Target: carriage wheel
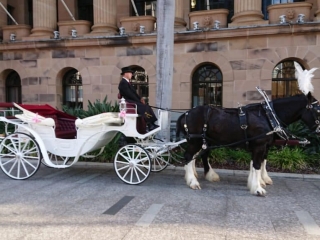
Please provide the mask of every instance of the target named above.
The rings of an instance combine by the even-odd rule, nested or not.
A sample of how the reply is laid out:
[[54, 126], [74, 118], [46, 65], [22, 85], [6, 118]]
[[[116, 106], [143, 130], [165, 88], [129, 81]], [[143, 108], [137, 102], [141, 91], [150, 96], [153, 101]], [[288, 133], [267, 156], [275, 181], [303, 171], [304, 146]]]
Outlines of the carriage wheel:
[[160, 149], [161, 151], [160, 147], [152, 146], [148, 146], [144, 148], [148, 151], [148, 152], [151, 159], [151, 171], [154, 172], [159, 172], [163, 170], [168, 166], [170, 159], [171, 155], [169, 151], [167, 151], [163, 153], [159, 153]]
[[115, 157], [114, 162], [114, 168], [118, 176], [123, 182], [134, 185], [135, 184], [139, 184], [145, 181], [148, 177], [150, 173], [151, 169], [151, 163], [150, 158], [147, 151], [140, 146], [131, 144], [123, 146], [119, 149]]
[[39, 168], [41, 163], [41, 153], [38, 145], [36, 141], [30, 135], [23, 133], [14, 133], [9, 135], [3, 139], [0, 145], [0, 165], [2, 170], [5, 174], [11, 178], [21, 180], [29, 178], [35, 174]]
[[[66, 169], [67, 168], [73, 165], [75, 158], [76, 157], [71, 157], [59, 156], [52, 153], [48, 152], [49, 159], [51, 160], [52, 164], [57, 165], [55, 166], [64, 165]], [[41, 159], [41, 163], [47, 167], [51, 168], [51, 166], [48, 166], [45, 162], [43, 158]]]

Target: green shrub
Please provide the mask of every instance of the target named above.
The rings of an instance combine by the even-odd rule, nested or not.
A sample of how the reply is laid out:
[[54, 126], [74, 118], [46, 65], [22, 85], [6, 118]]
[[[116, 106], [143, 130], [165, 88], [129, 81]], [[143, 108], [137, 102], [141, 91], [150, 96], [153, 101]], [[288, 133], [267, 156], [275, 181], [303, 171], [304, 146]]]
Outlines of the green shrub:
[[220, 164], [225, 164], [227, 163], [228, 155], [228, 149], [224, 148], [218, 148], [210, 151], [209, 157], [211, 161], [209, 162]]
[[302, 170], [306, 169], [308, 165], [305, 160], [307, 156], [301, 148], [297, 147], [292, 148], [290, 147], [285, 147], [281, 149], [277, 149], [273, 148], [270, 152], [269, 150], [268, 159], [268, 164], [271, 166], [276, 168], [280, 170], [284, 170], [295, 171]]
[[308, 127], [301, 121], [297, 121], [297, 122], [290, 124], [288, 127], [289, 132], [300, 138], [305, 138], [310, 141], [310, 144], [305, 145], [307, 146], [301, 147], [309, 154], [319, 154], [320, 152], [320, 137], [316, 134], [310, 131]]
[[250, 161], [251, 157], [251, 153], [243, 149], [223, 148], [212, 149], [209, 155], [210, 159], [211, 157], [211, 162], [214, 163], [221, 165], [226, 164], [231, 162], [242, 168], [242, 167], [246, 167], [249, 166]]

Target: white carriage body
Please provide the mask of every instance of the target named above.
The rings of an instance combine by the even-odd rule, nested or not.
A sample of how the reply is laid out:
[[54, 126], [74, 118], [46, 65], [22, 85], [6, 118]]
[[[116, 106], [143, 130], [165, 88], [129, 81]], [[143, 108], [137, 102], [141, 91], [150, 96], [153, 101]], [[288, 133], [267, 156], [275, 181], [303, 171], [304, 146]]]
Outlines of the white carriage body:
[[[82, 119], [76, 119], [47, 105], [41, 110], [51, 110], [51, 112], [41, 112], [40, 106], [30, 105], [24, 105], [24, 108], [14, 103], [14, 106], [23, 112], [15, 115], [16, 119], [14, 120], [4, 117], [0, 117], [0, 121], [5, 122], [6, 125], [11, 124], [15, 126], [14, 132], [4, 137], [0, 137], [0, 166], [4, 173], [10, 177], [16, 179], [26, 179], [32, 176], [39, 168], [41, 162], [49, 167], [58, 168], [66, 168], [71, 166], [76, 163], [81, 156], [88, 158], [98, 156], [95, 154], [90, 156], [90, 152], [100, 149], [100, 154], [105, 146], [112, 141], [119, 131], [127, 137], [134, 137], [137, 141], [137, 145], [133, 144], [129, 144], [120, 148], [114, 158], [114, 165], [116, 172], [122, 181], [131, 184], [138, 184], [145, 181], [151, 171], [161, 171], [167, 166], [170, 158], [170, 152], [161, 157], [161, 155], [177, 146], [184, 141], [174, 143], [161, 141], [154, 139], [155, 134], [168, 127], [168, 111], [159, 109], [158, 112], [158, 123], [159, 127], [144, 134], [137, 132], [137, 118], [139, 117], [136, 107], [127, 106], [123, 98], [120, 103], [120, 112], [116, 113], [112, 112], [103, 113]], [[71, 123], [68, 127], [72, 126], [71, 132], [65, 131], [62, 127], [67, 122]], [[152, 160], [155, 167], [151, 168], [151, 160]], [[37, 114], [39, 110], [43, 116]], [[25, 109], [29, 107], [32, 111]], [[159, 167], [155, 166], [160, 163]]]
[[[161, 110], [158, 111], [159, 123], [159, 127], [145, 134], [141, 134], [137, 131], [136, 126], [138, 114], [136, 114], [136, 109], [133, 109], [132, 113], [126, 113], [121, 117], [119, 113], [107, 112], [81, 119], [75, 119], [76, 135], [75, 139], [69, 139], [57, 138], [55, 133], [56, 123], [51, 117], [45, 118], [14, 103], [15, 107], [19, 108], [22, 112], [22, 114], [17, 114], [14, 116], [22, 121], [19, 123], [0, 117], [0, 121], [5, 121], [17, 126], [17, 132], [23, 132], [33, 135], [40, 147], [44, 161], [49, 167], [61, 168], [68, 167], [63, 165], [53, 165], [48, 156], [48, 152], [58, 156], [71, 157], [79, 158], [80, 156], [101, 148], [107, 145], [115, 136], [119, 131], [128, 137], [133, 137], [137, 139], [143, 139], [153, 135], [161, 130], [168, 121], [163, 118], [168, 118], [168, 114], [167, 111]], [[122, 111], [128, 109], [119, 109]]]

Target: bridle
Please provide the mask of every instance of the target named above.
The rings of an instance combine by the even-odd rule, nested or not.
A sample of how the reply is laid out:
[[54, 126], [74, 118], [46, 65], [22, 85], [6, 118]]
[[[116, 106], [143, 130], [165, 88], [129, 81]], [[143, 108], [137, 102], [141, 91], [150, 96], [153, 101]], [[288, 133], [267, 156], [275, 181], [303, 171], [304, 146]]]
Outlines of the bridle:
[[320, 106], [318, 101], [316, 101], [312, 103], [307, 105], [306, 108], [308, 110], [310, 110], [313, 116], [315, 124], [312, 128], [313, 128], [315, 127], [315, 131], [316, 133], [320, 133]]

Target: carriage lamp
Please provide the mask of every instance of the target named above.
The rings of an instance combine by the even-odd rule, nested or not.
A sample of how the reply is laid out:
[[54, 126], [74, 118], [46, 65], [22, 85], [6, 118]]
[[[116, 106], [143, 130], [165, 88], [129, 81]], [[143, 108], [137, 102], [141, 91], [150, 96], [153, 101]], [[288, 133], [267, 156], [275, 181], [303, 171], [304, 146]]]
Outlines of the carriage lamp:
[[144, 34], [145, 32], [145, 26], [140, 26], [140, 32], [139, 30], [140, 34]]
[[280, 22], [278, 23], [282, 24], [285, 24], [286, 22], [286, 15], [280, 15], [279, 18]]
[[11, 33], [10, 35], [10, 39], [9, 37], [10, 41], [15, 41], [16, 39], [16, 35], [13, 33]]
[[122, 111], [126, 111], [126, 103], [124, 98], [122, 97], [120, 101], [120, 105], [119, 103], [120, 107], [119, 105], [120, 109], [120, 113]]
[[119, 29], [119, 33], [121, 36], [125, 35], [125, 28], [124, 27], [120, 27]]
[[299, 14], [297, 17], [297, 21], [295, 22], [300, 23], [304, 23], [305, 22], [304, 17], [305, 19], [305, 15], [303, 14]]
[[60, 37], [60, 35], [59, 31], [53, 31], [54, 37], [54, 39], [59, 39]]
[[77, 36], [77, 30], [73, 29], [72, 28], [71, 33], [72, 38], [76, 38]]
[[216, 20], [215, 19], [214, 27], [212, 28], [216, 29], [220, 29], [220, 21]]
[[192, 29], [196, 30], [200, 30], [199, 25], [199, 23], [197, 22], [193, 22], [194, 28]]

